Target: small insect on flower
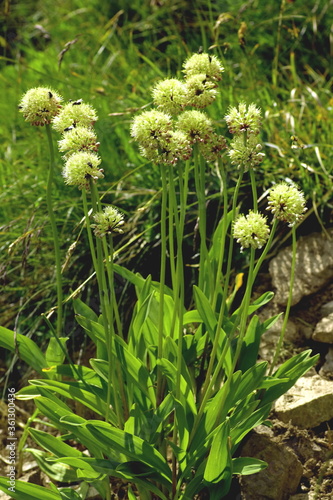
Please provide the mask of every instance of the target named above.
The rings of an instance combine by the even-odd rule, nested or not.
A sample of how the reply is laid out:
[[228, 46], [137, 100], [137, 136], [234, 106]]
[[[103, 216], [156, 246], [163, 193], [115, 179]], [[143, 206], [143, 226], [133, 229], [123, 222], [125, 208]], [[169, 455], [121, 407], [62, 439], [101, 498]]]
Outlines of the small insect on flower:
[[67, 129], [72, 130], [68, 127], [82, 126], [83, 127], [92, 127], [98, 118], [95, 109], [91, 106], [82, 102], [82, 100], [73, 102], [71, 101], [64, 106], [58, 116], [53, 120], [52, 125], [55, 130], [62, 133]]

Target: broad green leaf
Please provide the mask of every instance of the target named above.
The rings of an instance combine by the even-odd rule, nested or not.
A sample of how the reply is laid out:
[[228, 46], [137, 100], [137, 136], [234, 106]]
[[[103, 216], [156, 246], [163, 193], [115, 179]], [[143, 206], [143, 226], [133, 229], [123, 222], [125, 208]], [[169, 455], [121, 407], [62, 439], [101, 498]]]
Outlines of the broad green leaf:
[[[104, 459], [99, 459], [87, 457], [77, 458], [69, 457], [65, 457], [62, 459], [58, 459], [54, 461], [60, 460], [74, 468], [82, 471], [88, 475], [94, 472], [112, 477], [116, 477], [126, 481], [129, 480], [155, 494], [155, 495], [163, 500], [167, 500], [167, 497], [155, 486], [149, 481], [155, 478], [160, 482], [161, 478], [153, 469], [142, 463], [130, 462], [119, 463]], [[163, 486], [170, 488], [170, 482], [162, 478]], [[138, 473], [138, 468], [141, 468], [142, 474]], [[149, 480], [144, 479], [145, 476], [149, 476]]]
[[[114, 272], [118, 274], [140, 289], [144, 287], [146, 280], [138, 273], [134, 273], [126, 268], [121, 266], [117, 264], [114, 264]], [[159, 291], [160, 283], [153, 281], [152, 280], [151, 284], [153, 288], [157, 291]], [[171, 289], [165, 285], [164, 288], [164, 292], [172, 297], [173, 293]]]
[[[9, 482], [7, 477], [0, 477], [0, 490], [4, 492], [8, 495], [15, 500], [63, 500], [59, 492], [52, 491], [43, 486], [39, 486], [34, 484], [18, 480], [15, 480], [15, 487], [9, 486]], [[12, 490], [8, 488], [15, 488]]]
[[[186, 404], [189, 409], [190, 409], [192, 414], [195, 415], [197, 414], [197, 410], [196, 406], [193, 392], [192, 385], [193, 384], [189, 385], [181, 373], [180, 378], [180, 386], [181, 400], [182, 404]], [[158, 360], [158, 364], [161, 368], [169, 383], [170, 390], [176, 395], [177, 389], [177, 369], [168, 359], [163, 358]]]
[[241, 400], [259, 388], [264, 378], [266, 372], [267, 366], [267, 362], [260, 362], [251, 367], [243, 374], [242, 373], [241, 379], [233, 398], [233, 404], [234, 404]]
[[[229, 342], [226, 334], [222, 328], [219, 332], [216, 331], [217, 327], [217, 321], [216, 316], [213, 310], [209, 301], [205, 295], [198, 287], [195, 286], [193, 287], [195, 300], [197, 308], [208, 331], [212, 342], [214, 342], [216, 335], [219, 335], [219, 341], [220, 353], [223, 349], [221, 348], [224, 346], [225, 342]], [[227, 349], [223, 366], [229, 376], [231, 371], [232, 365], [231, 349]]]
[[[119, 337], [115, 337], [115, 350], [114, 354], [119, 361], [122, 369], [124, 378], [128, 381], [129, 384], [133, 384], [139, 388], [139, 390], [149, 398], [153, 406], [156, 406], [156, 401], [155, 392], [153, 388], [153, 383], [150, 377], [150, 375], [145, 365], [129, 351], [127, 344]], [[90, 361], [91, 366], [108, 382], [108, 362], [103, 360], [95, 359]]]
[[[164, 357], [169, 360], [172, 365], [177, 366], [178, 358], [178, 339], [176, 343], [176, 341], [169, 336], [165, 338], [163, 349]], [[185, 380], [188, 386], [191, 388], [192, 392], [194, 392], [196, 388], [193, 378], [190, 373], [187, 365], [182, 356], [181, 361], [181, 373]], [[182, 338], [182, 342], [184, 343], [184, 338]], [[192, 338], [193, 340], [193, 335]]]
[[232, 459], [233, 474], [245, 475], [249, 475], [257, 473], [266, 468], [269, 465], [265, 462], [256, 458], [248, 457], [238, 457]]
[[96, 313], [88, 306], [82, 301], [79, 299], [75, 299], [73, 302], [75, 313], [97, 323], [98, 321], [98, 317]]
[[[248, 309], [248, 315], [250, 315], [258, 309], [266, 304], [271, 301], [274, 296], [273, 292], [268, 291], [263, 294], [251, 303]], [[238, 309], [234, 311], [231, 320], [234, 321], [234, 320], [240, 313], [240, 308], [238, 308]]]
[[231, 460], [229, 439], [230, 429], [228, 420], [225, 420], [219, 427], [214, 436], [206, 465], [203, 478], [205, 483], [218, 483], [222, 480], [225, 482], [231, 483], [232, 473], [232, 464]]
[[112, 448], [128, 457], [129, 459], [142, 462], [152, 467], [161, 475], [161, 479], [164, 478], [171, 483], [171, 471], [166, 461], [156, 448], [137, 436], [127, 433], [123, 430], [111, 427], [108, 423], [100, 421], [88, 421], [86, 427], [99, 442], [102, 449], [108, 456]]
[[194, 293], [195, 301], [198, 311], [210, 334], [212, 339], [214, 338], [217, 321], [216, 316], [213, 310], [209, 301], [203, 292], [196, 286], [193, 287]]
[[55, 373], [60, 375], [72, 378], [83, 383], [83, 386], [91, 385], [96, 387], [103, 388], [103, 384], [100, 376], [92, 369], [88, 367], [82, 365], [68, 364], [60, 365], [54, 368]]
[[67, 483], [77, 481], [78, 478], [76, 472], [68, 466], [62, 463], [50, 464], [47, 460], [50, 456], [49, 454], [41, 450], [30, 448], [26, 448], [26, 451], [31, 453], [35, 459], [40, 469], [49, 477], [55, 481], [63, 482]]
[[82, 452], [76, 449], [76, 448], [65, 443], [59, 438], [49, 433], [41, 431], [36, 429], [30, 428], [29, 432], [34, 439], [36, 443], [47, 451], [59, 457], [64, 456], [69, 456], [78, 457], [82, 456]]
[[240, 356], [238, 364], [238, 368], [243, 372], [245, 371], [255, 364], [257, 360], [259, 350], [260, 338], [260, 334], [258, 328], [259, 319], [257, 315], [254, 315], [251, 319], [246, 331], [242, 344]]
[[133, 318], [132, 323], [130, 327], [130, 342], [129, 344], [134, 352], [136, 351], [136, 345], [137, 343], [141, 344], [142, 336], [142, 330], [149, 316], [151, 307], [153, 302], [155, 293], [152, 292], [145, 298], [140, 307], [137, 303], [138, 309]]
[[255, 427], [259, 425], [267, 418], [269, 414], [271, 409], [271, 405], [267, 404], [266, 406], [260, 407], [246, 418], [243, 422], [238, 423], [237, 427], [231, 428], [230, 434], [231, 436], [232, 449], [232, 453], [234, 453], [238, 445], [241, 441], [248, 433], [251, 430]]
[[[40, 386], [52, 390], [59, 394], [82, 404], [93, 411], [103, 416], [106, 414], [106, 407], [105, 396], [102, 390], [96, 387], [91, 386], [91, 391], [75, 386], [76, 383], [56, 381], [57, 380], [35, 380], [30, 380], [31, 385]], [[111, 410], [109, 413], [111, 418], [113, 417]], [[116, 424], [116, 419], [114, 423]]]
[[177, 424], [178, 436], [179, 436], [178, 441], [179, 440], [177, 449], [173, 448], [175, 454], [176, 454], [179, 465], [180, 470], [184, 471], [187, 465], [187, 459], [186, 461], [187, 453], [186, 451], [188, 446], [191, 428], [192, 428], [193, 424], [189, 424], [187, 416], [184, 405], [179, 401], [175, 399], [175, 416]]
[[82, 496], [76, 491], [72, 488], [66, 487], [68, 488], [60, 488], [59, 490], [61, 497], [62, 500], [82, 500]]
[[69, 337], [61, 337], [57, 338], [51, 337], [48, 346], [46, 350], [45, 357], [49, 367], [57, 366], [63, 363], [65, 357], [66, 347], [66, 343]]
[[185, 325], [193, 323], [202, 323], [203, 321], [203, 320], [198, 310], [192, 310], [186, 312], [183, 317], [183, 325]]
[[164, 432], [166, 422], [168, 418], [174, 409], [175, 406], [173, 397], [169, 392], [160, 404], [154, 411], [152, 416], [149, 421], [149, 435], [146, 439], [150, 444], [155, 445], [158, 440], [159, 435]]
[[96, 344], [100, 341], [105, 343], [105, 332], [104, 328], [101, 324], [83, 316], [77, 315], [76, 316], [76, 320], [81, 327], [85, 330], [92, 341]]
[[258, 388], [259, 389], [267, 389], [276, 385], [278, 385], [282, 383], [288, 383], [290, 379], [286, 378], [280, 379], [279, 378], [269, 377], [265, 377]]
[[102, 453], [101, 451], [100, 442], [89, 432], [85, 426], [86, 420], [73, 413], [61, 400], [44, 388], [40, 387], [40, 390], [43, 395], [35, 400], [35, 404], [42, 414], [48, 418], [52, 424], [61, 431], [70, 431], [76, 439], [88, 449], [93, 457], [100, 457]]
[[43, 374], [43, 369], [48, 367], [47, 362], [42, 352], [37, 345], [29, 338], [21, 334], [16, 334], [16, 345], [15, 342], [15, 336], [14, 332], [10, 330], [0, 326], [0, 347], [7, 349], [13, 353], [16, 351], [16, 346], [20, 358], [32, 368], [38, 372], [38, 373]]
[[[294, 356], [283, 363], [273, 375], [273, 377], [282, 379], [279, 384], [269, 388], [262, 399], [261, 404], [264, 405], [268, 403], [271, 403], [289, 390], [301, 376], [305, 374], [311, 367], [315, 365], [319, 358], [319, 354], [311, 357], [312, 350], [307, 350]], [[282, 382], [284, 378], [289, 378], [288, 382]]]

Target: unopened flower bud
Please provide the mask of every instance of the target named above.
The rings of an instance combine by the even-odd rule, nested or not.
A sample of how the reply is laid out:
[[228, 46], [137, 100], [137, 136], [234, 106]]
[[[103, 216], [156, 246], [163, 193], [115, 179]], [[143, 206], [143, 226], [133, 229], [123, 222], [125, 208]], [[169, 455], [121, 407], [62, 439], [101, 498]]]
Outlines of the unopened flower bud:
[[214, 82], [221, 80], [221, 74], [224, 70], [222, 65], [218, 58], [213, 55], [210, 55], [206, 53], [200, 54], [195, 54], [188, 58], [183, 65], [184, 69], [185, 78], [187, 79], [193, 76], [193, 75], [202, 74], [206, 75], [207, 79], [208, 79]]
[[183, 110], [187, 89], [185, 85], [180, 81], [176, 79], [167, 79], [158, 83], [155, 87], [152, 92], [154, 103], [160, 111], [174, 115], [179, 113]]
[[124, 218], [123, 214], [118, 211], [114, 206], [108, 206], [104, 208], [103, 212], [99, 212], [95, 213], [93, 217], [96, 224], [92, 224], [91, 227], [94, 228], [94, 232], [96, 236], [102, 238], [107, 234], [118, 233], [122, 233], [124, 232], [122, 228], [124, 224]]
[[243, 166], [246, 172], [250, 168], [254, 168], [261, 163], [265, 155], [262, 151], [262, 145], [258, 142], [256, 137], [250, 135], [244, 142], [244, 137], [237, 135], [233, 140], [230, 145], [230, 149], [228, 152], [232, 164], [236, 165], [239, 167]]
[[261, 110], [252, 103], [247, 107], [245, 103], [240, 103], [238, 108], [234, 107], [230, 107], [228, 113], [225, 117], [230, 133], [235, 134], [245, 133], [257, 135], [259, 133], [261, 124]]
[[19, 107], [20, 112], [22, 112], [25, 120], [36, 126], [42, 126], [48, 124], [50, 124], [53, 119], [59, 112], [61, 105], [62, 97], [52, 89], [41, 87], [33, 88], [27, 91], [23, 96], [20, 102]]
[[213, 129], [211, 121], [205, 113], [195, 110], [190, 110], [182, 113], [178, 116], [177, 129], [180, 130], [186, 134], [191, 143], [200, 142], [205, 142], [209, 141], [209, 136], [213, 133]]
[[269, 235], [270, 230], [269, 229], [266, 218], [260, 214], [256, 212], [250, 211], [247, 216], [239, 215], [234, 223], [233, 231], [233, 235], [237, 242], [241, 244], [241, 251], [245, 248], [251, 247], [255, 249], [259, 249], [267, 242]]
[[70, 102], [63, 107], [61, 111], [58, 115], [53, 121], [53, 128], [57, 131], [61, 133], [69, 131], [78, 126], [87, 127], [92, 127], [98, 118], [95, 109], [90, 105], [83, 103], [81, 99], [79, 100]]
[[96, 152], [99, 146], [99, 142], [97, 142], [97, 137], [94, 131], [90, 128], [79, 126], [77, 126], [68, 131], [63, 134], [63, 138], [58, 142], [59, 152], [67, 152], [65, 156], [67, 158], [75, 152], [82, 151], [91, 151]]
[[65, 179], [65, 183], [69, 185], [76, 185], [80, 189], [89, 189], [90, 185], [90, 181], [94, 181], [104, 177], [103, 170], [98, 168], [101, 162], [101, 160], [98, 155], [90, 152], [81, 152], [83, 151], [72, 154], [66, 161], [63, 171], [63, 175]]
[[268, 198], [268, 206], [267, 210], [271, 210], [275, 218], [285, 222], [291, 227], [302, 219], [305, 211], [306, 211], [304, 194], [294, 186], [288, 185], [285, 181], [271, 188]]

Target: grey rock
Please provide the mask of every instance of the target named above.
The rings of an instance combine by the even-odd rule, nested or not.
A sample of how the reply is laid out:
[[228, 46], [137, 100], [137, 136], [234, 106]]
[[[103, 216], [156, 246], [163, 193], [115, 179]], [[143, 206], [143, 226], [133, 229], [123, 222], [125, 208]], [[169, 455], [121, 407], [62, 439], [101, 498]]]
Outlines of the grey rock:
[[333, 381], [323, 380], [318, 374], [311, 377], [301, 377], [291, 389], [277, 400], [274, 408], [277, 416], [280, 420], [286, 423], [290, 421], [294, 425], [299, 427], [308, 429], [313, 428], [333, 418]]
[[321, 319], [317, 324], [314, 331], [312, 336], [313, 340], [320, 342], [328, 343], [333, 344], [333, 313], [332, 313], [327, 316]]
[[254, 457], [268, 462], [268, 467], [256, 474], [248, 476], [241, 476], [240, 480], [241, 488], [241, 498], [244, 500], [288, 500], [291, 494], [295, 493], [300, 482], [303, 472], [303, 467], [294, 452], [285, 446], [273, 441], [273, 438], [266, 434], [261, 434], [260, 430], [256, 429], [242, 448], [241, 456]]
[[329, 348], [328, 352], [325, 357], [325, 362], [321, 368], [319, 372], [319, 375], [324, 378], [328, 379], [333, 380], [333, 347], [329, 347]]
[[322, 317], [324, 317], [330, 315], [332, 312], [333, 314], [333, 301], [331, 301], [324, 304], [322, 305], [320, 309], [320, 310]]
[[[333, 229], [328, 229], [328, 236], [324, 233], [314, 233], [308, 236], [299, 238], [297, 245], [296, 270], [293, 290], [292, 305], [297, 304], [303, 297], [316, 292], [333, 278], [333, 247], [332, 243], [333, 233]], [[273, 285], [276, 290], [275, 300], [282, 305], [286, 305], [289, 293], [290, 274], [292, 255], [291, 246], [282, 250], [276, 257], [271, 260], [269, 267]]]

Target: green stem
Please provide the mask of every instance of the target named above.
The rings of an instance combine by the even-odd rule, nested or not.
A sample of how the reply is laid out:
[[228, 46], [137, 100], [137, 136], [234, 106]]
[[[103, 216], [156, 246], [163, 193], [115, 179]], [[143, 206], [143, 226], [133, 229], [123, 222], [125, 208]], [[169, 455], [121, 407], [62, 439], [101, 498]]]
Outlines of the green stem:
[[292, 228], [292, 258], [291, 267], [290, 282], [288, 300], [285, 313], [282, 327], [277, 346], [274, 355], [273, 360], [269, 372], [269, 376], [272, 375], [273, 371], [278, 359], [280, 353], [284, 338], [292, 302], [293, 290], [295, 276], [296, 262], [296, 255], [297, 257], [296, 251], [297, 247], [296, 242], [296, 229], [294, 225]]
[[277, 80], [279, 72], [278, 69], [279, 55], [280, 51], [281, 31], [283, 19], [283, 16], [285, 8], [285, 0], [281, 0], [280, 10], [279, 15], [278, 21], [277, 38], [275, 46], [275, 53], [273, 62], [272, 75], [272, 82], [274, 87], [278, 86], [277, 85]]
[[[162, 189], [161, 214], [161, 219], [160, 223], [161, 229], [161, 245], [160, 268], [159, 304], [158, 336], [158, 344], [157, 359], [161, 359], [163, 356], [164, 324], [164, 293], [166, 269], [166, 219], [167, 199], [168, 191], [166, 173], [164, 164], [161, 167]], [[158, 366], [157, 373], [157, 384], [156, 395], [157, 407], [162, 400], [162, 393], [163, 383], [161, 371]]]
[[250, 176], [251, 184], [253, 199], [253, 210], [254, 212], [258, 212], [258, 199], [257, 195], [256, 182], [254, 173], [253, 168], [250, 168], [249, 171]]
[[[122, 401], [126, 400], [121, 390], [123, 389], [121, 371], [114, 353], [114, 318], [113, 314], [114, 308], [111, 302], [112, 298], [113, 282], [113, 244], [112, 237], [110, 240], [111, 246], [109, 251], [105, 237], [101, 239], [98, 238], [96, 243], [97, 245], [97, 270], [96, 274], [100, 277], [98, 281], [100, 290], [102, 316], [105, 333], [106, 346], [99, 345], [100, 355], [104, 356], [105, 346], [106, 350], [108, 365], [107, 411], [106, 422], [108, 419], [108, 415], [111, 398], [111, 390], [113, 393], [114, 405], [119, 427], [123, 429], [125, 409], [123, 412], [118, 395], [117, 386], [122, 394]], [[93, 209], [95, 211], [101, 211], [101, 204], [96, 185], [91, 182], [91, 194]], [[104, 264], [105, 260], [106, 269], [108, 280], [106, 278]], [[117, 380], [116, 373], [116, 369], [119, 376], [119, 380]]]
[[[212, 376], [215, 360], [220, 340], [221, 330], [226, 307], [231, 270], [233, 246], [233, 237], [231, 233], [230, 238], [228, 252], [227, 267], [224, 282], [224, 287], [221, 306], [216, 330], [216, 333], [206, 375], [205, 381], [201, 393], [203, 398], [198, 414], [198, 418], [200, 418], [207, 401], [211, 396], [212, 389], [217, 377], [220, 372], [220, 368], [222, 364], [219, 359], [217, 367], [215, 368], [214, 375]], [[242, 167], [234, 191], [232, 206], [232, 221], [235, 221], [238, 199], [238, 195], [244, 171]], [[221, 267], [216, 271], [219, 276], [222, 271]], [[219, 263], [222, 267], [223, 261], [220, 256]]]
[[56, 223], [52, 201], [52, 193], [53, 181], [55, 166], [55, 161], [53, 143], [52, 138], [51, 127], [48, 123], [45, 128], [48, 140], [50, 155], [50, 165], [48, 173], [46, 196], [47, 207], [53, 235], [53, 240], [55, 257], [56, 271], [57, 299], [57, 322], [56, 331], [58, 336], [62, 336], [63, 299], [62, 284], [61, 264], [60, 247]]
[[[176, 371], [176, 399], [180, 401], [181, 393], [181, 380], [183, 357], [183, 325], [184, 303], [185, 293], [184, 272], [183, 253], [182, 248], [187, 204], [188, 186], [188, 182], [190, 163], [186, 162], [184, 175], [181, 165], [179, 166], [180, 207], [179, 219], [178, 221], [178, 213], [176, 219], [177, 252], [176, 277], [176, 291], [174, 295], [175, 299], [173, 320], [172, 323], [174, 326], [176, 315], [178, 316], [178, 335]], [[178, 466], [175, 453], [173, 454], [172, 461], [173, 490], [174, 494], [176, 490]], [[177, 445], [178, 427], [178, 421], [175, 417], [173, 432], [173, 443]]]
[[223, 196], [223, 210], [222, 229], [221, 238], [219, 242], [219, 254], [216, 272], [216, 278], [213, 297], [212, 300], [212, 307], [215, 311], [218, 295], [220, 288], [220, 282], [223, 282], [223, 265], [225, 250], [225, 243], [227, 234], [228, 224], [228, 201], [227, 184], [226, 173], [222, 165], [219, 163], [221, 175], [222, 182]]
[[[199, 153], [198, 146], [195, 144], [194, 151], [194, 165], [195, 185], [198, 202], [198, 221], [200, 240], [199, 276], [198, 286], [204, 293], [209, 295], [211, 288], [210, 282], [211, 282], [210, 264], [206, 240], [206, 210], [205, 187], [205, 173], [204, 164], [201, 160]], [[205, 281], [205, 275], [207, 278], [207, 287]]]

